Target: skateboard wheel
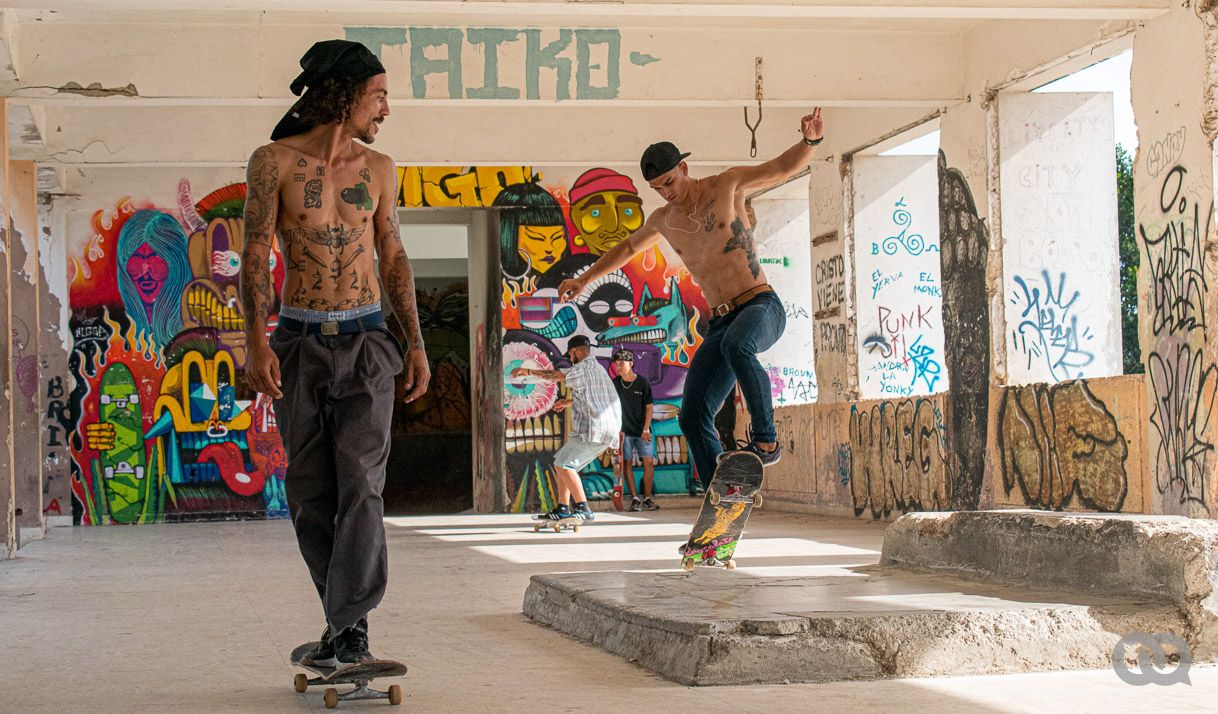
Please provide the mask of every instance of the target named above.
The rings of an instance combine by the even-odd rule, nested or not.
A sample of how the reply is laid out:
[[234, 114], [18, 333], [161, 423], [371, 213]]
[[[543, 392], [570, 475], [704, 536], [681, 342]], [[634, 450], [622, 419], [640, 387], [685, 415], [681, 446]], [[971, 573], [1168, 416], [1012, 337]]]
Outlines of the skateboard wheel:
[[754, 508], [761, 509], [763, 505], [764, 499], [762, 493], [756, 493], [754, 500]]
[[400, 705], [403, 700], [403, 691], [400, 685], [395, 684], [389, 687], [388, 694], [389, 703], [392, 705]]
[[336, 708], [338, 703], [338, 693], [336, 689], [332, 688], [327, 688], [324, 693], [323, 700], [326, 708], [331, 709]]
[[294, 678], [294, 687], [296, 692], [301, 693], [306, 692], [308, 685], [308, 676], [302, 673], [297, 673]]
[[544, 527], [540, 524], [536, 524], [538, 525], [534, 525], [533, 529], [535, 533], [539, 532], [542, 527]]
[[562, 526], [557, 524], [555, 524], [552, 528], [555, 533], [560, 533], [562, 530]]
[[729, 560], [724, 563], [724, 567], [728, 570], [733, 570], [736, 568], [736, 564], [734, 560]]
[[692, 559], [683, 560], [682, 565], [684, 571], [689, 572], [693, 571], [695, 564]]
[[716, 491], [712, 490], [709, 495], [709, 501], [711, 505], [718, 505], [721, 499], [720, 494]]

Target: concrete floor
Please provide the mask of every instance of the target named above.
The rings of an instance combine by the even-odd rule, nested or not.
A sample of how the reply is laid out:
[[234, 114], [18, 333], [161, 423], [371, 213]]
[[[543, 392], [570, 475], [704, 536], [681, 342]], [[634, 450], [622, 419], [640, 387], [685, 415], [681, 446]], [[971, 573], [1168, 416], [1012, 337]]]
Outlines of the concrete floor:
[[[612, 712], [926, 710], [961, 712], [1078, 711], [1211, 711], [1218, 687], [1218, 666], [1193, 666], [1190, 685], [1134, 687], [1121, 682], [1111, 670], [798, 685], [689, 688], [667, 682], [629, 662], [528, 621], [520, 612], [523, 594], [533, 573], [602, 570], [676, 570], [675, 545], [687, 535], [692, 511], [664, 510], [640, 516], [610, 513], [578, 534], [531, 533], [523, 516], [436, 516], [388, 519], [392, 580], [384, 603], [371, 617], [373, 652], [407, 662], [406, 707], [415, 712]], [[288, 651], [319, 633], [322, 616], [287, 522], [277, 521], [53, 530], [47, 539], [27, 546], [18, 560], [0, 562], [0, 635], [8, 650], [8, 665], [0, 671], [0, 710], [16, 712], [323, 711], [319, 688], [300, 696], [292, 690]], [[876, 561], [883, 525], [764, 512], [755, 514], [741, 552], [741, 572], [796, 575]], [[353, 703], [340, 708], [381, 711], [385, 703]]]

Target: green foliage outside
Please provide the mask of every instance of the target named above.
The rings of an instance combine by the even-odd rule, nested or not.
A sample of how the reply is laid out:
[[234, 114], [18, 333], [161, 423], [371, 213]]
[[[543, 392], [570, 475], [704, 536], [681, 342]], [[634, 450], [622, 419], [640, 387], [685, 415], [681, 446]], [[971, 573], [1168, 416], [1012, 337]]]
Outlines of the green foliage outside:
[[1119, 143], [1116, 148], [1119, 249], [1119, 262], [1123, 355], [1123, 371], [1127, 374], [1142, 373], [1144, 369], [1138, 338], [1138, 316], [1137, 277], [1140, 261], [1140, 256], [1135, 234], [1134, 189], [1132, 165], [1132, 155]]

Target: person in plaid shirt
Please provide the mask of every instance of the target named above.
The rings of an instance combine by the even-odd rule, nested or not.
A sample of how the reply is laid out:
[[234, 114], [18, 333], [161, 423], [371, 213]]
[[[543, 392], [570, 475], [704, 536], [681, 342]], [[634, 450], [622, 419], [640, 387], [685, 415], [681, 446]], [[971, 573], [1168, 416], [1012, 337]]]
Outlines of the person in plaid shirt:
[[[622, 418], [620, 402], [615, 388], [607, 372], [591, 354], [590, 340], [586, 336], [577, 334], [568, 341], [567, 355], [573, 367], [556, 370], [540, 370], [521, 367], [512, 370], [511, 377], [531, 377], [564, 383], [572, 396], [555, 402], [553, 409], [560, 412], [568, 408], [572, 409], [572, 426], [567, 440], [554, 456], [557, 486], [557, 506], [543, 517], [552, 520], [559, 520], [573, 515], [587, 521], [594, 520], [578, 472], [597, 458], [607, 449], [618, 449]], [[573, 512], [567, 504], [573, 495], [575, 500]]]

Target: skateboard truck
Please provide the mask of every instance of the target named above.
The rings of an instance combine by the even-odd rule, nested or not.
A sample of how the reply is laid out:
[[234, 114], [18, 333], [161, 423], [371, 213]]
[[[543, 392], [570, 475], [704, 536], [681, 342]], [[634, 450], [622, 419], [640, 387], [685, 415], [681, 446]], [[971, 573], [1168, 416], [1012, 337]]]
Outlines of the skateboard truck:
[[[336, 688], [328, 687], [324, 690], [323, 701], [326, 707], [331, 709], [336, 708], [339, 702], [362, 700], [374, 700], [387, 699], [391, 705], [400, 705], [403, 700], [403, 691], [400, 685], [396, 684], [390, 686], [387, 691], [376, 690], [367, 686], [372, 679], [356, 679], [350, 682], [357, 687], [353, 690], [340, 694]], [[298, 673], [294, 680], [294, 688], [299, 693], [305, 692], [309, 686], [333, 683], [322, 676], [310, 678], [303, 673]]]
[[[403, 688], [397, 684], [391, 685], [386, 692], [368, 686], [375, 678], [398, 677], [407, 674], [407, 665], [391, 660], [377, 660], [335, 668], [306, 664], [301, 660], [321, 643], [309, 642], [296, 648], [290, 655], [291, 663], [318, 675], [311, 677], [303, 673], [297, 673], [292, 681], [296, 692], [303, 693], [311, 686], [330, 685], [324, 690], [323, 701], [327, 709], [334, 709], [340, 701], [373, 700], [386, 699], [392, 705], [400, 705], [404, 699]], [[341, 693], [332, 685], [353, 684], [355, 689]]]

